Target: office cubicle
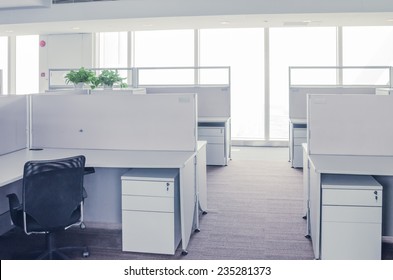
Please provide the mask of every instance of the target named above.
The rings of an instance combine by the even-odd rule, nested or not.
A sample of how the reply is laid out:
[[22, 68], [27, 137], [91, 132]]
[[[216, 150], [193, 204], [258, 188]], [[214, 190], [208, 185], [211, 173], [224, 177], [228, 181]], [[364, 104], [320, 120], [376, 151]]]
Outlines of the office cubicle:
[[[374, 236], [377, 232], [377, 236], [393, 236], [393, 226], [392, 219], [393, 207], [391, 202], [393, 198], [393, 148], [391, 144], [393, 140], [393, 126], [391, 122], [393, 115], [393, 97], [389, 95], [375, 95], [353, 94], [348, 95], [332, 94], [325, 95], [312, 94], [308, 96], [307, 131], [308, 136], [307, 157], [309, 177], [305, 177], [306, 182], [305, 186], [310, 189], [306, 191], [307, 199], [309, 231], [313, 244], [313, 248], [316, 258], [323, 257], [323, 223], [332, 218], [329, 212], [339, 208], [320, 207], [324, 202], [323, 180], [327, 176], [333, 174], [343, 176], [351, 175], [373, 176], [383, 187], [382, 192], [372, 189], [364, 190], [354, 183], [349, 182], [350, 186], [337, 188], [341, 194], [334, 190], [336, 199], [342, 199], [354, 209], [345, 208], [347, 212], [341, 211], [338, 219], [349, 219], [352, 225], [360, 228], [351, 239], [358, 240], [360, 235], [369, 234]], [[382, 227], [374, 220], [381, 217], [382, 210]], [[382, 209], [372, 208], [378, 202]], [[380, 240], [375, 246], [380, 247]], [[370, 243], [374, 244], [370, 237]]]
[[307, 94], [375, 94], [377, 88], [390, 88], [392, 83], [392, 71], [391, 67], [385, 66], [370, 66], [365, 67], [357, 66], [344, 66], [342, 67], [330, 66], [324, 67], [289, 67], [289, 157], [292, 167], [303, 167], [301, 144], [307, 142], [306, 130], [307, 124]]
[[[96, 174], [85, 179], [85, 187], [90, 195], [85, 205], [85, 220], [87, 224], [108, 227], [121, 227], [121, 195], [120, 176], [131, 168], [176, 168], [180, 175], [180, 201], [182, 248], [186, 250], [191, 233], [198, 223], [196, 218], [197, 174], [196, 160], [197, 150], [197, 99], [195, 94], [147, 95], [117, 94], [108, 95], [64, 94], [39, 94], [27, 96], [5, 96], [0, 98], [0, 129], [7, 133], [2, 134], [0, 166], [2, 170], [0, 184], [1, 201], [11, 189], [20, 187], [24, 163], [29, 160], [37, 160], [67, 157], [77, 154], [84, 154], [87, 160], [85, 165], [96, 167]], [[0, 215], [0, 232], [3, 228], [10, 227], [8, 215]], [[6, 213], [6, 201], [2, 201], [1, 213]]]

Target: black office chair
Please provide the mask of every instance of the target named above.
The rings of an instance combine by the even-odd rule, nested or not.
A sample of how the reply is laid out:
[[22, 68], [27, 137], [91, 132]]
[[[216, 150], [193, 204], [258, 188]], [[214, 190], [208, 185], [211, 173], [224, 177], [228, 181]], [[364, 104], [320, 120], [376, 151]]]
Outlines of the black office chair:
[[89, 256], [89, 252], [87, 247], [71, 247], [57, 248], [55, 244], [55, 233], [61, 231], [65, 230], [72, 226], [83, 224], [83, 210], [84, 194], [83, 181], [84, 175], [85, 157], [81, 155], [73, 157], [55, 160], [33, 161], [26, 162], [24, 166], [22, 204], [15, 194], [6, 195], [9, 199], [10, 211], [12, 222], [17, 226], [21, 228], [29, 235], [33, 233], [44, 233], [46, 236], [46, 250], [37, 259], [54, 258], [69, 259], [62, 251], [74, 249], [80, 249], [85, 257]]

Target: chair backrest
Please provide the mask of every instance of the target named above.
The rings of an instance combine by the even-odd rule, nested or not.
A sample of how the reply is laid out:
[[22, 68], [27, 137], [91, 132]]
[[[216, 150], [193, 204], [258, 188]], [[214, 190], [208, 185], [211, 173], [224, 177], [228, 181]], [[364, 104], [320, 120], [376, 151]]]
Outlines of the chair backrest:
[[[39, 224], [43, 231], [50, 231], [62, 229], [74, 223], [75, 223], [75, 214], [78, 209], [80, 214], [80, 208], [83, 197], [83, 183], [85, 160], [84, 155], [54, 160], [32, 161], [26, 162], [24, 166], [23, 189], [23, 209], [27, 216], [33, 218], [35, 222]], [[27, 222], [26, 228], [28, 232], [29, 225]]]

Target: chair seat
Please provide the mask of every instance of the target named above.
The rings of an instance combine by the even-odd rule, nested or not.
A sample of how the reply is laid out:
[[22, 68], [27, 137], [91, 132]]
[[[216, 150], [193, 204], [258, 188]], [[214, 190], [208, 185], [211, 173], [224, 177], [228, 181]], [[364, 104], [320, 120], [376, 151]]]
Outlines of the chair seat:
[[[44, 228], [34, 219], [27, 215], [28, 232], [37, 232], [60, 231], [64, 230], [67, 227], [71, 225], [76, 224], [80, 221], [80, 209], [78, 206], [78, 209], [77, 209], [73, 212], [69, 221], [70, 223], [61, 227], [57, 227], [53, 228], [47, 227]], [[24, 227], [23, 215], [23, 211], [24, 210], [21, 209], [17, 210], [13, 210], [15, 215], [13, 219], [13, 221], [14, 225], [19, 227], [23, 229]]]

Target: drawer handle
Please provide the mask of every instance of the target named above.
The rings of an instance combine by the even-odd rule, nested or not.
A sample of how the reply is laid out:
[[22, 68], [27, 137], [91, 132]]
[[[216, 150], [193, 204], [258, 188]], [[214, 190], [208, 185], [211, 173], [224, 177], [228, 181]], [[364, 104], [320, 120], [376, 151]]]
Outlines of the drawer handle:
[[376, 191], [374, 191], [375, 199], [377, 202], [378, 198], [378, 192]]
[[169, 191], [170, 182], [169, 184], [167, 181], [166, 185], [167, 187], [167, 191]]

